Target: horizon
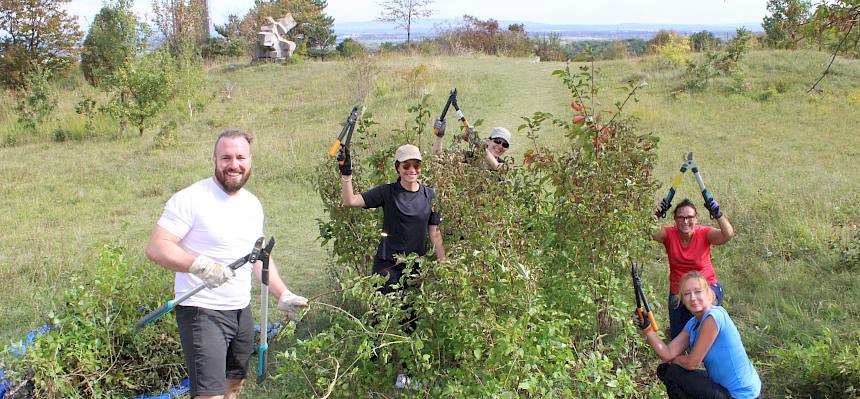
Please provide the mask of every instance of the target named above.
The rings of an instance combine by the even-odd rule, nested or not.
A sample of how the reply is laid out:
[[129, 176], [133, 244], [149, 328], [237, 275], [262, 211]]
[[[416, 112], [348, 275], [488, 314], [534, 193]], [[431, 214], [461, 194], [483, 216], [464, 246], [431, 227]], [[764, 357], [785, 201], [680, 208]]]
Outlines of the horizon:
[[[464, 15], [471, 15], [479, 19], [523, 23], [535, 25], [560, 25], [605, 26], [642, 24], [668, 27], [676, 25], [723, 25], [746, 26], [752, 23], [760, 24], [763, 17], [767, 15], [766, 0], [709, 0], [694, 2], [682, 0], [663, 0], [656, 2], [643, 2], [635, 0], [612, 0], [599, 3], [558, 0], [536, 0], [536, 6], [524, 7], [509, 3], [502, 3], [492, 0], [471, 0], [467, 2], [451, 0], [435, 0], [429, 7], [436, 12], [429, 19], [439, 19], [447, 21], [461, 21]], [[330, 2], [323, 12], [334, 18], [335, 24], [372, 23], [382, 10], [377, 1], [363, 0], [356, 1], [339, 0]], [[253, 5], [254, 0], [236, 0], [228, 2], [209, 2], [211, 26], [223, 24], [229, 15], [244, 16]], [[104, 0], [73, 0], [64, 7], [77, 18], [82, 30], [87, 31], [92, 19], [104, 5]], [[138, 1], [133, 4], [133, 10], [144, 22], [151, 23], [151, 1]]]

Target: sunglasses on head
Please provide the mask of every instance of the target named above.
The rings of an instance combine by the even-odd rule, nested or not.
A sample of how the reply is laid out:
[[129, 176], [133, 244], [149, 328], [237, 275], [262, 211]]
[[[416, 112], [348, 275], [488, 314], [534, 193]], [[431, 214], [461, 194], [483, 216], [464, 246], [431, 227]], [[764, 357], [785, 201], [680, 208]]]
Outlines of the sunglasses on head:
[[500, 138], [493, 138], [492, 141], [497, 144], [502, 146], [504, 148], [509, 148], [509, 143], [506, 141]]

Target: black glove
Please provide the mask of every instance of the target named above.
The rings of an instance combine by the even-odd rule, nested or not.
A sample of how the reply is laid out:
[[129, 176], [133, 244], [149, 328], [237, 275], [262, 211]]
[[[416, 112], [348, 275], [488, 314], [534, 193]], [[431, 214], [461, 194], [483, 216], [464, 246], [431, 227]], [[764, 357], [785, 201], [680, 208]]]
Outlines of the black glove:
[[436, 119], [433, 126], [435, 135], [438, 137], [444, 137], [446, 128], [446, 121], [440, 119]]
[[667, 211], [671, 208], [671, 203], [666, 202], [665, 198], [661, 199], [658, 205], [660, 209], [654, 214], [661, 218], [665, 218], [666, 216]]
[[347, 176], [352, 175], [352, 171], [351, 158], [348, 147], [342, 147], [341, 152], [338, 157], [338, 161], [340, 173], [343, 176]]
[[641, 318], [639, 311], [634, 311], [634, 324], [643, 332], [650, 328], [651, 324], [650, 319], [645, 312], [641, 313]]
[[703, 204], [709, 212], [712, 219], [718, 219], [723, 216], [718, 203], [713, 197]]

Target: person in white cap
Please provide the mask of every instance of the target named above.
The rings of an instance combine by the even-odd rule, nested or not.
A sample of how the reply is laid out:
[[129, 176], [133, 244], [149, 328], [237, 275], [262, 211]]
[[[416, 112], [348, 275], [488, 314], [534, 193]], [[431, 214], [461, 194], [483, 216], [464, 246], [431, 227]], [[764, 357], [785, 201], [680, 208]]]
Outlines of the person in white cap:
[[[484, 147], [484, 156], [481, 161], [483, 166], [489, 170], [498, 170], [505, 161], [502, 157], [509, 147], [511, 140], [511, 134], [508, 129], [501, 127], [494, 127], [486, 141], [480, 146]], [[434, 131], [438, 132], [433, 147], [434, 153], [438, 155], [442, 153], [442, 142], [445, 134], [446, 124], [444, 120], [437, 119], [434, 123]]]
[[[440, 230], [441, 215], [433, 209], [434, 189], [419, 183], [422, 158], [420, 151], [415, 145], [405, 144], [396, 149], [394, 165], [398, 175], [397, 181], [380, 185], [360, 194], [353, 193], [351, 159], [348, 150], [345, 154], [343, 165], [339, 166], [341, 174], [341, 192], [343, 205], [347, 207], [371, 209], [383, 207], [383, 226], [382, 237], [377, 248], [372, 271], [387, 278], [384, 284], [380, 289], [382, 295], [404, 289], [410, 283], [400, 281], [404, 274], [406, 265], [395, 260], [396, 256], [414, 253], [422, 257], [427, 253], [426, 239], [428, 234], [436, 256], [439, 261], [447, 260]], [[414, 331], [415, 319], [414, 315], [404, 322], [404, 329], [408, 332]], [[418, 264], [413, 267], [413, 278], [421, 271]], [[396, 384], [402, 385], [405, 376], [400, 374]]]

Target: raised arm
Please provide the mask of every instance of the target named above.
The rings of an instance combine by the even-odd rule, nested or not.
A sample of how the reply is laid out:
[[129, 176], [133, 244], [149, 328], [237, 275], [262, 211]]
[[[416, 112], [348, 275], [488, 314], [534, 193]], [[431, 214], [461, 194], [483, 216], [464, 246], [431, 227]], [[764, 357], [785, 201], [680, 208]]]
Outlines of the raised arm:
[[365, 204], [362, 195], [357, 195], [353, 192], [352, 181], [352, 177], [351, 156], [348, 147], [341, 150], [343, 159], [339, 164], [339, 169], [341, 176], [341, 193], [343, 206], [348, 207], [364, 207]]
[[657, 228], [659, 229], [653, 230], [651, 238], [655, 241], [661, 243], [663, 243], [664, 240], [666, 235], [665, 230], [664, 228], [660, 227]]
[[434, 131], [436, 138], [432, 147], [433, 152], [437, 155], [441, 154], [443, 150], [443, 141], [446, 127], [446, 123], [444, 120], [436, 119], [434, 122]]
[[343, 206], [347, 207], [356, 208], [360, 208], [365, 206], [365, 202], [362, 196], [353, 192], [352, 179], [352, 175], [341, 175], [341, 193]]
[[721, 245], [731, 240], [734, 235], [734, 231], [733, 227], [728, 220], [726, 215], [722, 213], [717, 220], [720, 227], [717, 229], [711, 229], [708, 233], [708, 239], [712, 245]]
[[495, 155], [489, 150], [489, 147], [485, 147], [484, 150], [485, 151], [484, 162], [485, 165], [488, 170], [498, 170], [501, 164], [497, 159]]

